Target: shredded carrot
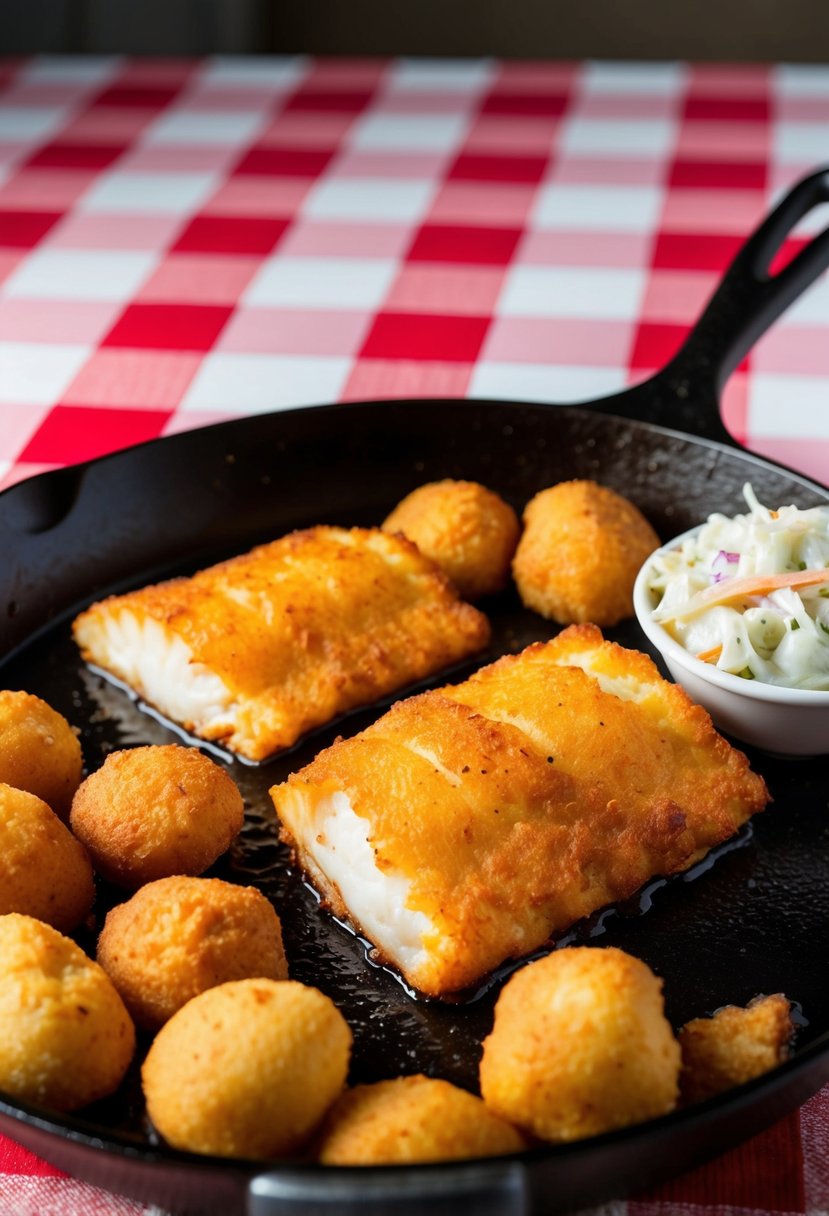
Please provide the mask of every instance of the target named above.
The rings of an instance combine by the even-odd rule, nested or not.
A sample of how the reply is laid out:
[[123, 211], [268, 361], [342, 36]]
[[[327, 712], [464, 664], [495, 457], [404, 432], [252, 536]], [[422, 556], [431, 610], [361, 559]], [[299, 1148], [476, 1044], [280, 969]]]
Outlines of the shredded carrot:
[[722, 652], [722, 644], [715, 645], [716, 646], [704, 651], [697, 653], [696, 657], [704, 662], [711, 663], [716, 663]]
[[783, 588], [802, 588], [824, 584], [829, 585], [829, 567], [821, 569], [814, 569], [777, 574], [725, 579], [706, 588], [692, 596], [682, 609], [657, 618], [662, 621], [691, 616], [704, 609], [716, 604], [726, 603], [732, 600], [765, 595], [772, 591]]

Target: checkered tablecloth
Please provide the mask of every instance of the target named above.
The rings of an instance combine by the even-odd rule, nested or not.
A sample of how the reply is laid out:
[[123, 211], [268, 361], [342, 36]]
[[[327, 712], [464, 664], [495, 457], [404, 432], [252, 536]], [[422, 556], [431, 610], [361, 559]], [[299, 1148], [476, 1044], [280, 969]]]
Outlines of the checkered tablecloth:
[[[0, 62], [0, 485], [144, 439], [235, 416], [333, 400], [456, 395], [573, 402], [615, 391], [663, 365], [678, 345], [736, 249], [783, 188], [829, 158], [829, 67], [751, 66], [248, 59], [190, 62], [84, 58]], [[757, 346], [727, 386], [723, 415], [733, 435], [753, 448], [829, 483], [829, 284], [816, 284]], [[829, 1211], [829, 1089], [758, 1139], [646, 1198], [611, 1208], [629, 1216], [712, 1216], [731, 1211], [813, 1213]], [[62, 1176], [0, 1137], [1, 1216], [132, 1216], [147, 1209]], [[823, 217], [815, 215], [799, 236], [814, 232]]]

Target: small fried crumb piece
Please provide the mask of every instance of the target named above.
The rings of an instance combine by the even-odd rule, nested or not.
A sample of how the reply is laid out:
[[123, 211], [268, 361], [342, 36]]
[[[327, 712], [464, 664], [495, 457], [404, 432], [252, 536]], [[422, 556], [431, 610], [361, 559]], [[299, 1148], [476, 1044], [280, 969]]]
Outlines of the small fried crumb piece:
[[342, 1094], [330, 1112], [323, 1129], [318, 1158], [327, 1165], [374, 1165], [451, 1160], [497, 1155], [519, 1151], [526, 1147], [526, 1141], [519, 1131], [486, 1107], [480, 1098], [443, 1080], [414, 1075], [354, 1087]]
[[681, 1100], [684, 1106], [701, 1101], [759, 1076], [777, 1066], [787, 1058], [793, 1030], [789, 1002], [783, 994], [756, 997], [747, 1007], [726, 1006], [708, 1018], [697, 1018], [687, 1023], [678, 1034], [683, 1058], [680, 1078]]

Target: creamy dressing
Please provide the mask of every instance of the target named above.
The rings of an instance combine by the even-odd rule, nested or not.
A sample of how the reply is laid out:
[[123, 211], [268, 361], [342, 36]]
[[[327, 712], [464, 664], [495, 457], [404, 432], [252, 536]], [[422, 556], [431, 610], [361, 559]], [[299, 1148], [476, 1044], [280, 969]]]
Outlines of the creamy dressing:
[[750, 483], [743, 490], [750, 512], [732, 517], [716, 514], [677, 548], [658, 552], [650, 559], [647, 586], [658, 602], [652, 616], [689, 652], [735, 675], [794, 688], [829, 691], [829, 507], [817, 507], [804, 510], [790, 504], [773, 511], [758, 502]]

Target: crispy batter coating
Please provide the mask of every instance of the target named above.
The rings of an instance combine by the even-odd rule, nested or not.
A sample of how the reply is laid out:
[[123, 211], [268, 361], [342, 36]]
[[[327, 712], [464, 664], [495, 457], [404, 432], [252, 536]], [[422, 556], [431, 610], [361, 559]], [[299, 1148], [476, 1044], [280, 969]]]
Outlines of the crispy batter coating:
[[[349, 918], [417, 989], [436, 997], [473, 985], [507, 958], [523, 956], [600, 907], [632, 896], [650, 877], [684, 870], [730, 836], [769, 800], [765, 784], [749, 767], [747, 759], [715, 732], [709, 716], [677, 686], [664, 680], [648, 657], [604, 640], [597, 627], [582, 624], [477, 671], [468, 681], [402, 701], [366, 730], [321, 752], [314, 761], [271, 791], [285, 837], [337, 915]], [[349, 866], [339, 863], [350, 847]]]
[[28, 916], [12, 914], [0, 916], [0, 1089], [19, 1098], [57, 1111], [73, 1111], [111, 1093], [117, 1088], [131, 1060], [135, 1045], [134, 1028], [122, 1001], [104, 971], [83, 953], [80, 947], [48, 925]]
[[328, 1165], [372, 1165], [429, 1162], [499, 1155], [520, 1151], [527, 1146], [521, 1133], [485, 1106], [481, 1099], [443, 1080], [414, 1075], [355, 1087], [342, 1094], [329, 1113], [323, 1127], [318, 1155], [321, 1162]]
[[102, 766], [82, 783], [74, 797], [70, 819], [72, 829], [89, 851], [95, 870], [108, 880], [130, 889], [170, 875], [196, 875], [202, 873], [227, 849], [243, 825], [244, 806], [240, 792], [223, 768], [195, 749], [174, 745], [140, 747], [111, 753]]
[[16, 912], [37, 918], [64, 932], [71, 932], [90, 912], [94, 896], [92, 868], [83, 846], [44, 801], [25, 791], [0, 783], [0, 914]]
[[752, 1079], [774, 1068], [787, 1058], [794, 1030], [789, 1001], [782, 993], [754, 998], [747, 1007], [727, 1006], [717, 1011], [712, 1017], [693, 1019], [680, 1030], [679, 1038], [682, 1054], [681, 1095], [684, 1105], [699, 1102]]
[[306, 1143], [345, 1084], [351, 1044], [351, 1031], [332, 1001], [317, 990], [294, 982], [250, 979], [215, 986], [190, 1001], [167, 1022], [153, 1042], [142, 1069], [142, 1079], [149, 1116], [162, 1136], [176, 1148], [228, 1157], [266, 1158], [294, 1153]]
[[525, 528], [513, 562], [513, 575], [524, 605], [562, 624], [589, 622], [608, 627], [633, 614], [632, 592], [635, 578], [644, 560], [661, 544], [656, 533], [638, 509], [624, 497], [591, 481], [573, 480], [543, 490], [528, 503], [524, 513]]
[[243, 887], [216, 879], [174, 876], [146, 884], [131, 899], [109, 911], [98, 942], [97, 959], [114, 983], [137, 1025], [155, 1031], [191, 998], [218, 984], [248, 978], [287, 979], [287, 970], [279, 919], [269, 900], [254, 887]]
[[364, 705], [459, 661], [487, 645], [490, 630], [484, 615], [461, 601], [445, 577], [409, 540], [374, 529], [319, 527], [295, 533], [185, 579], [178, 579], [95, 604], [77, 618], [73, 630], [84, 657], [123, 680], [164, 713], [202, 738], [219, 741], [249, 759], [260, 760], [293, 744], [302, 734], [357, 706]]
[[680, 1050], [663, 1010], [662, 984], [644, 963], [616, 948], [564, 948], [518, 971], [506, 984], [496, 1003], [494, 1029], [484, 1043], [480, 1071], [481, 1090], [485, 1101], [498, 1114], [544, 1140], [558, 1142], [571, 1141], [630, 1125], [671, 1111], [677, 1101]]
[[68, 817], [72, 797], [80, 782], [82, 773], [82, 754], [78, 738], [65, 718], [37, 696], [21, 691], [1, 690], [0, 695], [0, 782], [28, 791], [44, 801], [64, 822]]
[[520, 533], [520, 525], [514, 510], [499, 495], [476, 482], [447, 480], [421, 485], [402, 500], [382, 524], [384, 532], [403, 534], [441, 568], [466, 599], [473, 599], [499, 591], [506, 585]]

